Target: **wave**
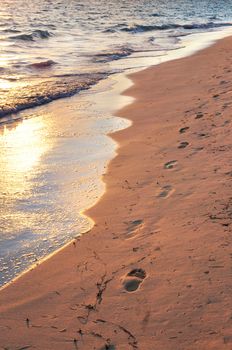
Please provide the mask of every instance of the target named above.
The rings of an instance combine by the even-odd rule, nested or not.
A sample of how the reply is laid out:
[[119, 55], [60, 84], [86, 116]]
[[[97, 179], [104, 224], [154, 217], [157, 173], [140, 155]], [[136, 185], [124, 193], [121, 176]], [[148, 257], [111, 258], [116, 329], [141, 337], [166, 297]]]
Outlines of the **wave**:
[[158, 13], [153, 13], [149, 16], [152, 17], [163, 17], [163, 15]]
[[117, 49], [112, 52], [106, 52], [95, 55], [93, 58], [94, 61], [100, 63], [105, 63], [120, 59], [124, 57], [126, 57], [130, 55], [134, 52], [131, 48], [123, 47], [118, 49]]
[[9, 28], [5, 28], [7, 29], [1, 30], [1, 32], [6, 33], [20, 33], [20, 30]]
[[119, 24], [119, 25], [107, 29], [106, 32], [113, 32], [111, 33], [118, 31], [118, 30], [124, 32], [133, 33], [133, 34], [151, 31], [159, 31], [177, 29], [191, 30], [200, 29], [211, 29], [215, 28], [232, 26], [231, 22], [209, 22], [205, 23], [194, 23], [178, 24], [172, 23], [168, 24], [156, 25], [140, 25], [128, 26]]
[[5, 94], [5, 101], [7, 101], [7, 104], [0, 103], [0, 118], [10, 114], [14, 114], [26, 109], [35, 107], [46, 104], [58, 99], [72, 96], [77, 93], [88, 89], [99, 81], [107, 77], [109, 75], [106, 73], [97, 73], [95, 74], [85, 74], [64, 75], [62, 79], [57, 79], [45, 81], [43, 83], [31, 86], [26, 86], [19, 89], [13, 89], [8, 92], [8, 94]]
[[52, 33], [46, 30], [42, 30], [36, 29], [38, 30], [34, 30], [32, 33], [26, 34], [20, 34], [12, 36], [10, 36], [10, 39], [15, 40], [32, 41], [34, 41], [36, 39], [47, 39], [52, 36]]
[[28, 64], [28, 66], [29, 68], [40, 69], [48, 68], [56, 64], [56, 62], [52, 60], [45, 60], [47, 61], [35, 62], [37, 63]]
[[222, 23], [216, 22], [218, 23], [212, 22], [207, 22], [209, 23], [195, 24], [186, 24], [182, 26], [184, 30], [185, 29], [210, 29], [223, 27], [227, 27], [232, 26], [232, 23], [228, 22]]

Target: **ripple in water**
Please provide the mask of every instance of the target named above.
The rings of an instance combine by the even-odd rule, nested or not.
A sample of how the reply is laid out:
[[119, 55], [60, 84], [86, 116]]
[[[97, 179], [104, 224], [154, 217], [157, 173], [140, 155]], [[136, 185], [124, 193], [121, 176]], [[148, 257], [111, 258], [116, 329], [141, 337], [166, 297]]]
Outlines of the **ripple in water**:
[[[22, 88], [22, 102], [17, 84], [15, 89], [4, 87], [1, 92], [0, 116], [30, 107], [42, 104], [58, 98], [68, 96], [92, 85], [94, 79], [89, 79], [89, 74], [102, 74], [102, 78], [111, 73], [113, 67], [112, 62], [130, 56], [133, 52], [160, 51], [172, 50], [179, 47], [179, 40], [173, 41], [173, 37], [177, 38], [197, 32], [216, 30], [231, 26], [232, 14], [232, 6], [228, 6], [228, 1], [217, 0], [213, 2], [209, 0], [197, 1], [180, 0], [163, 2], [151, 0], [146, 1], [146, 6], [142, 0], [135, 0], [132, 7], [131, 1], [110, 1], [106, 0], [98, 1], [74, 1], [56, 0], [52, 1], [44, 0], [40, 2], [19, 0], [5, 0], [1, 5], [0, 46], [1, 52], [0, 69], [3, 79], [11, 81], [14, 79], [18, 82], [20, 87], [28, 86], [28, 94]], [[62, 74], [62, 85], [57, 78], [57, 88], [53, 89], [48, 79], [53, 78]], [[70, 87], [70, 78], [66, 79], [66, 75], [75, 74], [76, 83], [72, 82]], [[86, 73], [86, 82], [83, 82], [83, 76], [78, 78], [82, 73]]]

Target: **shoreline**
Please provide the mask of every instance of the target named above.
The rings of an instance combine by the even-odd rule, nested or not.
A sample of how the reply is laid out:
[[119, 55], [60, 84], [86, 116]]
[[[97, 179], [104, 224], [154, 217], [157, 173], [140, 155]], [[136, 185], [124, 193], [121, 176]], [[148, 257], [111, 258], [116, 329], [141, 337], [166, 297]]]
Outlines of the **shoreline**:
[[[208, 311], [199, 296], [211, 296], [207, 288], [218, 287], [217, 278], [223, 284], [218, 273], [222, 267], [214, 267], [216, 281], [209, 277], [210, 271], [205, 269], [203, 262], [204, 258], [202, 248], [207, 249], [207, 241], [211, 243], [209, 253], [215, 252], [218, 235], [213, 224], [209, 225], [212, 232], [202, 233], [199, 227], [205, 225], [196, 205], [202, 202], [201, 193], [191, 190], [199, 186], [202, 190], [211, 186], [211, 197], [221, 184], [220, 180], [215, 181], [204, 166], [210, 157], [203, 151], [211, 130], [213, 108], [208, 100], [209, 96], [223, 110], [218, 91], [230, 83], [216, 84], [218, 78], [209, 78], [205, 68], [218, 75], [221, 83], [226, 73], [220, 59], [225, 65], [231, 41], [225, 38], [213, 46], [192, 56], [149, 68], [132, 76], [137, 83], [128, 90], [137, 100], [119, 112], [119, 116], [133, 115], [133, 126], [111, 135], [120, 145], [117, 157], [110, 161], [105, 178], [107, 189], [96, 206], [85, 212], [97, 223], [91, 233], [77, 240], [79, 244], [72, 243], [53, 257], [19, 279], [0, 292], [1, 306], [0, 337], [6, 346], [10, 338], [10, 346], [24, 346], [32, 343], [39, 349], [69, 349], [76, 338], [81, 349], [101, 348], [109, 337], [116, 348], [152, 349], [152, 345], [167, 349], [177, 346], [181, 349], [215, 349], [229, 349], [231, 345], [229, 332], [230, 326], [221, 338], [222, 317], [208, 319]], [[228, 307], [230, 301], [224, 289], [225, 303], [218, 297], [206, 305], [213, 305], [213, 314]], [[178, 133], [177, 126], [185, 125], [187, 120], [196, 131], [188, 137], [192, 142], [181, 140], [187, 133]], [[226, 138], [224, 142], [225, 150], [214, 150], [214, 153], [226, 152], [229, 147], [226, 125], [214, 127], [221, 130], [218, 135]], [[196, 340], [201, 324], [201, 317], [210, 323], [209, 335], [203, 326], [203, 332]], [[183, 223], [199, 234], [188, 240]], [[194, 325], [187, 330], [179, 315], [187, 322], [184, 313], [189, 315], [189, 322]], [[207, 66], [206, 62], [209, 57], [216, 59], [219, 67]], [[194, 123], [204, 120], [206, 131], [202, 132]], [[181, 213], [190, 202], [193, 213], [185, 213], [185, 219]], [[168, 100], [172, 105], [174, 117], [170, 113], [164, 93], [168, 94]], [[191, 175], [191, 168], [197, 169], [202, 164], [202, 173]], [[154, 115], [153, 108], [158, 114], [162, 112], [166, 119], [161, 121]], [[229, 172], [229, 166], [216, 157], [221, 167]], [[37, 334], [42, 329], [45, 338], [38, 343]], [[199, 281], [206, 290], [203, 295], [195, 283]], [[196, 268], [191, 274], [187, 271], [195, 262]], [[137, 284], [138, 290], [129, 293], [125, 288], [135, 288]], [[146, 127], [140, 117], [145, 110]], [[180, 287], [182, 301], [176, 304]], [[195, 71], [191, 65], [197, 62], [200, 67]], [[139, 301], [142, 307], [135, 311], [134, 307]], [[51, 312], [54, 308], [58, 314], [54, 319]], [[131, 273], [136, 268], [140, 268], [136, 276]], [[125, 321], [129, 309], [131, 320]], [[160, 98], [158, 105], [154, 104], [154, 98]], [[192, 82], [193, 87], [185, 86], [186, 82]], [[164, 213], [168, 213], [170, 220], [165, 220]], [[204, 244], [199, 248], [199, 236]], [[77, 329], [82, 329], [84, 341]], [[202, 185], [205, 176], [209, 183]], [[156, 335], [153, 330], [154, 324], [158, 330]], [[176, 233], [174, 241], [170, 231]], [[161, 298], [162, 293], [166, 295], [166, 301]], [[211, 96], [210, 89], [217, 91]], [[151, 304], [151, 300], [156, 304], [156, 309]], [[29, 327], [24, 323], [29, 318]], [[179, 250], [187, 248], [184, 254]], [[17, 319], [11, 318], [17, 312]], [[181, 231], [183, 240], [178, 238]], [[13, 327], [20, 333], [12, 332]], [[220, 57], [220, 49], [225, 55]], [[222, 116], [224, 122], [229, 118]], [[159, 272], [153, 267], [158, 265]], [[101, 234], [102, 242], [97, 238]], [[37, 315], [39, 306], [41, 315]], [[218, 144], [214, 139], [215, 149]], [[180, 190], [182, 183], [185, 190]], [[49, 283], [46, 278], [53, 278]], [[183, 327], [185, 332], [179, 333]], [[188, 163], [191, 158], [191, 167]]]
[[[199, 40], [199, 35], [193, 34], [183, 38], [184, 47], [173, 51], [168, 51], [166, 57], [164, 54], [159, 58], [153, 58], [154, 62], [153, 66], [149, 66], [149, 57], [145, 57], [145, 61], [142, 61], [145, 67], [126, 69], [126, 72], [109, 76], [108, 79], [102, 81], [92, 88], [90, 94], [77, 95], [66, 100], [63, 105], [76, 104], [76, 100], [80, 99], [79, 103], [87, 102], [91, 105], [94, 104], [94, 109], [89, 106], [88, 111], [92, 118], [96, 113], [95, 109], [100, 113], [109, 115], [112, 120], [115, 119], [115, 122], [112, 121], [112, 125], [115, 124], [115, 132], [117, 132], [118, 128], [126, 128], [130, 125], [130, 120], [122, 121], [126, 118], [120, 118], [121, 122], [116, 122], [117, 117], [114, 114], [114, 112], [121, 109], [125, 105], [129, 105], [134, 99], [122, 93], [127, 90], [131, 84], [133, 84], [129, 77], [134, 74], [154, 66], [174, 60], [179, 59], [193, 55], [198, 52], [209, 47], [222, 38], [224, 38], [231, 34], [231, 28], [225, 28], [224, 30], [201, 33]], [[8, 282], [4, 284], [0, 287], [0, 290], [16, 280], [22, 275], [26, 273], [42, 262], [49, 258], [72, 241], [66, 241], [63, 246], [59, 246], [52, 252], [47, 252], [46, 256], [42, 255], [37, 257], [35, 263], [33, 263], [19, 274]], [[79, 214], [88, 220], [90, 226], [92, 222], [91, 216], [86, 218], [85, 211], [87, 211], [98, 202], [105, 190], [104, 189], [98, 197], [97, 202], [93, 199], [94, 204], [87, 208], [80, 211]], [[54, 101], [48, 105], [47, 109], [54, 112], [57, 108], [65, 110], [62, 106], [62, 99], [58, 101]], [[28, 113], [35, 114], [42, 110], [42, 115], [47, 106], [43, 106], [32, 109], [28, 109]], [[105, 187], [102, 177], [95, 180], [95, 184], [101, 183], [101, 187]], [[23, 116], [27, 114], [27, 111], [23, 111], [17, 116], [20, 120], [24, 118]], [[109, 137], [114, 142], [115, 142], [108, 131], [103, 136]], [[116, 155], [118, 146], [116, 146], [117, 141], [114, 147], [114, 152]], [[83, 228], [81, 225], [79, 237], [83, 234]], [[108, 100], [113, 100], [113, 105], [109, 104]], [[110, 162], [112, 158], [107, 160], [106, 165]], [[140, 59], [136, 58], [139, 63]], [[133, 65], [137, 66], [134, 61]], [[110, 91], [108, 92], [107, 85]], [[124, 127], [120, 124], [125, 124]]]
[[[72, 223], [53, 225], [53, 232], [58, 227], [54, 237], [44, 221], [42, 230], [47, 232], [41, 234], [33, 221], [29, 222], [27, 218], [25, 224], [33, 233], [28, 239], [29, 246], [24, 250], [24, 242], [20, 243], [17, 238], [22, 236], [24, 232], [18, 234], [13, 241], [11, 248], [7, 247], [7, 240], [1, 242], [2, 255], [0, 260], [3, 269], [7, 267], [0, 277], [0, 284], [5, 280], [0, 289], [6, 286], [38, 264], [40, 264], [62, 248], [73, 239], [87, 231], [93, 226], [92, 220], [81, 213], [88, 207], [93, 206], [104, 191], [104, 185], [99, 175], [104, 172], [108, 162], [115, 154], [116, 143], [111, 139], [107, 137], [107, 133], [126, 127], [129, 122], [113, 116], [110, 109], [119, 106], [124, 106], [128, 99], [122, 96], [118, 97], [124, 86], [129, 86], [122, 78], [118, 82], [118, 77], [113, 77], [107, 81], [103, 81], [88, 94], [84, 93], [65, 100], [56, 101], [47, 106], [32, 109], [19, 115], [20, 121], [8, 133], [8, 126], [6, 126], [6, 138], [4, 131], [0, 140], [2, 154], [7, 156], [1, 158], [3, 174], [15, 166], [15, 172], [6, 177], [2, 178], [2, 191], [17, 185], [20, 191], [26, 187], [23, 177], [18, 180], [22, 182], [18, 185], [17, 178], [20, 174], [20, 165], [23, 169], [25, 157], [25, 166], [29, 166], [24, 173], [27, 178], [33, 177], [35, 171], [36, 175], [35, 181], [30, 181], [34, 193], [40, 191], [41, 184], [36, 181], [42, 175], [46, 182], [48, 173], [53, 171], [53, 175], [56, 179], [57, 189], [50, 191], [50, 198], [59, 194], [53, 207], [59, 209], [59, 197], [66, 196], [69, 204], [66, 208], [63, 202], [64, 214], [69, 214], [70, 222], [74, 217], [76, 227], [72, 228]], [[103, 105], [103, 101], [113, 99], [116, 105]], [[21, 142], [19, 137], [25, 129], [28, 137]], [[6, 207], [5, 212], [1, 212], [3, 219], [11, 214]], [[20, 266], [20, 273], [15, 277], [14, 265]], [[67, 176], [62, 171], [64, 163], [69, 168]], [[40, 161], [40, 150], [44, 147], [46, 151]], [[25, 212], [21, 213], [17, 212], [13, 215], [21, 215], [21, 221], [23, 222]], [[85, 177], [84, 188], [79, 188], [82, 182], [82, 173]], [[6, 252], [13, 250], [10, 263]], [[27, 139], [32, 145], [32, 151], [28, 151]], [[68, 184], [70, 180], [75, 188], [70, 191]], [[54, 223], [59, 222], [59, 214], [53, 219]], [[9, 144], [13, 151], [8, 155], [7, 151]], [[12, 227], [13, 234], [19, 229], [21, 222], [17, 228]], [[35, 163], [30, 168], [30, 156]], [[31, 199], [24, 199], [32, 206]], [[4, 178], [7, 178], [6, 186], [3, 186]], [[48, 178], [47, 184], [54, 185]], [[46, 169], [48, 157], [50, 166]], [[45, 206], [48, 198], [44, 199]], [[63, 189], [63, 182], [67, 184]], [[69, 156], [72, 163], [70, 167]], [[14, 146], [20, 143], [20, 147]], [[86, 151], [80, 150], [86, 147]], [[19, 264], [19, 256], [22, 257]], [[62, 115], [66, 116], [63, 121]], [[34, 139], [38, 142], [33, 144]], [[75, 172], [78, 167], [79, 173]], [[40, 200], [36, 198], [39, 205]], [[61, 135], [65, 135], [64, 140]]]

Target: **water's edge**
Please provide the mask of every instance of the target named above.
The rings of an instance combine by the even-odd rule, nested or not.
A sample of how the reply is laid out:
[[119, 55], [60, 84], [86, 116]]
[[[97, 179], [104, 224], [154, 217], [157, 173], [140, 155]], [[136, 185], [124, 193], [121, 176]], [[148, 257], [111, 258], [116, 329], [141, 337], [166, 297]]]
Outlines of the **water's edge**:
[[[102, 99], [101, 104], [97, 107], [107, 109], [109, 114], [114, 115], [115, 111], [120, 109], [134, 101], [131, 97], [125, 96], [125, 92], [129, 87], [133, 85], [132, 80], [128, 76], [129, 74], [138, 72], [146, 68], [136, 69], [126, 71], [126, 72], [115, 75], [108, 78], [114, 80], [114, 84], [113, 88], [110, 92], [106, 92], [101, 95]], [[170, 53], [166, 56], [162, 57], [152, 64], [149, 65], [145, 68], [169, 61], [183, 58], [189, 56], [214, 44], [219, 40], [231, 35], [232, 35], [232, 30], [226, 30], [212, 33], [207, 33], [201, 34], [199, 39], [199, 34], [187, 38], [183, 38], [183, 43], [187, 46], [182, 49]], [[39, 264], [43, 263], [43, 262], [59, 252], [70, 244], [71, 240], [59, 249], [53, 252], [31, 266], [9, 282], [2, 286], [0, 289], [1, 290], [20, 278], [24, 274], [33, 269]], [[99, 88], [98, 84], [89, 90], [92, 100], [96, 99]], [[106, 99], [107, 93], [110, 101], [116, 101], [116, 103], [112, 105], [112, 104], [104, 106], [104, 101]], [[95, 206], [105, 192], [105, 185], [103, 185], [103, 191], [91, 207]], [[84, 233], [89, 233], [94, 225], [93, 220], [87, 216], [90, 223], [90, 228]], [[132, 126], [132, 122], [126, 119], [123, 129]], [[120, 147], [121, 146], [115, 143], [114, 156], [116, 156]], [[105, 171], [106, 173], [112, 158], [108, 159]], [[89, 207], [80, 213], [85, 216], [85, 211], [87, 211], [91, 208]], [[100, 181], [104, 184], [102, 174], [101, 173]], [[116, 132], [110, 132], [107, 136], [111, 138], [111, 134]]]

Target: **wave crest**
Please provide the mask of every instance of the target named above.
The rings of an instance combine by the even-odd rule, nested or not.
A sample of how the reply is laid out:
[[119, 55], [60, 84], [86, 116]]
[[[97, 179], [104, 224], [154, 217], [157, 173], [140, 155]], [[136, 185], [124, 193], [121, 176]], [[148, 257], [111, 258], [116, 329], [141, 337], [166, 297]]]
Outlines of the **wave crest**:
[[[78, 74], [60, 76], [59, 75], [60, 79], [56, 79], [45, 81], [40, 84], [30, 86], [26, 86], [19, 89], [13, 89], [8, 92], [5, 96], [5, 101], [0, 101], [0, 118], [10, 114], [14, 114], [20, 111], [30, 108], [42, 105], [64, 97], [69, 97], [81, 91], [88, 89], [99, 81], [107, 77], [109, 75], [106, 73], [97, 73], [95, 74], [84, 74], [76, 75]], [[7, 101], [7, 103], [3, 102]]]
[[52, 60], [45, 60], [47, 61], [43, 61], [34, 63], [28, 65], [29, 68], [40, 69], [48, 68], [56, 64], [57, 63]]
[[52, 36], [52, 33], [46, 30], [34, 30], [32, 33], [22, 34], [15, 35], [10, 37], [10, 39], [15, 40], [32, 41], [36, 40], [37, 39], [47, 39]]
[[134, 34], [139, 33], [151, 31], [159, 31], [177, 29], [191, 30], [198, 29], [211, 29], [215, 28], [232, 26], [231, 22], [209, 22], [205, 23], [196, 23], [176, 24], [174, 23], [158, 25], [139, 25], [129, 26], [120, 24], [116, 26], [107, 29], [106, 32], [111, 32], [113, 33], [119, 31], [126, 32]]
[[93, 59], [96, 62], [101, 63], [105, 63], [120, 59], [124, 57], [126, 57], [130, 55], [134, 52], [131, 48], [125, 47], [121, 47], [123, 48], [119, 48], [111, 52], [106, 52], [95, 55]]

